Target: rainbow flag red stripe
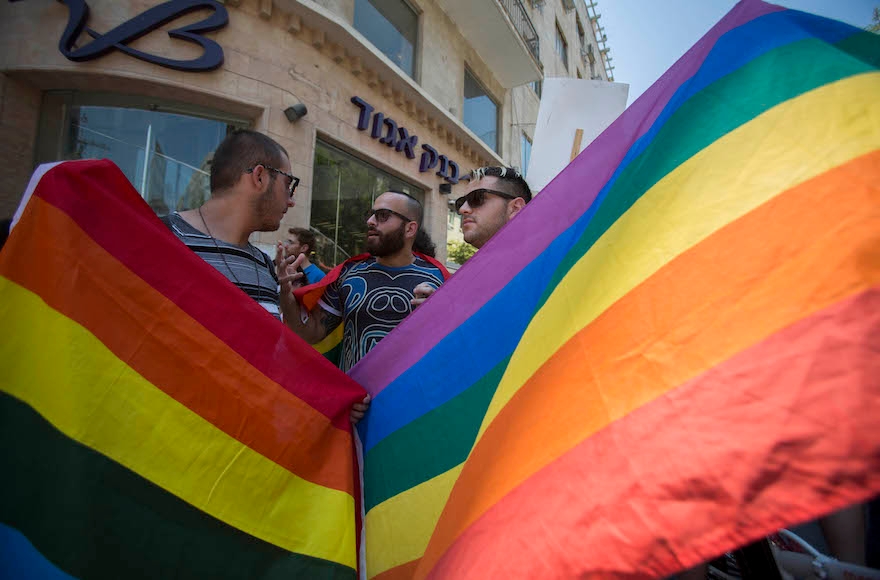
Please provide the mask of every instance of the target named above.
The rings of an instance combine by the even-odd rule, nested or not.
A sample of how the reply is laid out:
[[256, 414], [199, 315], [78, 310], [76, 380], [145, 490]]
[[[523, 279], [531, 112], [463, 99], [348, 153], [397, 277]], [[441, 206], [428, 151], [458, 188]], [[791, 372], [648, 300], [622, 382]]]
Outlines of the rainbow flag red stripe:
[[475, 577], [663, 577], [775, 531], [880, 493], [880, 434], [871, 426], [880, 411], [880, 310], [880, 123], [880, 37], [833, 21], [755, 1], [742, 1], [428, 301], [350, 372], [374, 397], [370, 414], [359, 427], [363, 443], [368, 578]]
[[73, 577], [273, 577], [278, 574], [354, 577], [356, 564], [354, 458], [348, 408], [364, 391], [183, 245], [163, 226], [114, 164], [104, 161], [63, 162], [42, 176], [0, 256], [0, 314], [5, 330], [0, 346], [4, 372], [0, 380], [0, 435], [4, 448], [0, 468], [4, 474], [0, 508], [4, 539], [34, 548], [15, 551], [21, 569], [48, 564]]

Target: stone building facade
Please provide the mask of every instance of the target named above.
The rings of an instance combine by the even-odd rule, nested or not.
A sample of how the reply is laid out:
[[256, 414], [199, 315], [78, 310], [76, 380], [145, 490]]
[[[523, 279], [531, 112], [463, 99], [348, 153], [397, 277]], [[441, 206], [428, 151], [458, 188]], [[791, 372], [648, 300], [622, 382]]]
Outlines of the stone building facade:
[[[594, 28], [583, 2], [511, 0], [184, 0], [80, 0], [67, 3], [27, 0], [0, 3], [0, 202], [0, 218], [12, 216], [36, 164], [61, 159], [108, 157], [116, 162], [157, 213], [195, 206], [208, 195], [206, 173], [213, 149], [230, 129], [248, 127], [267, 133], [289, 150], [293, 173], [301, 178], [296, 207], [287, 213], [280, 232], [256, 234], [254, 242], [269, 246], [289, 227], [310, 227], [318, 233], [322, 261], [328, 266], [361, 249], [364, 212], [384, 189], [402, 189], [423, 199], [426, 211], [425, 228], [437, 244], [439, 258], [444, 259], [450, 201], [462, 187], [456, 178], [485, 163], [521, 165], [523, 135], [531, 136], [539, 102], [531, 84], [549, 76], [591, 73], [579, 43], [596, 43]], [[555, 51], [557, 26], [568, 42], [567, 67]], [[191, 26], [194, 43], [167, 34]], [[223, 61], [206, 62], [219, 50]], [[594, 76], [608, 79], [604, 66]], [[578, 22], [585, 32], [580, 41]]]

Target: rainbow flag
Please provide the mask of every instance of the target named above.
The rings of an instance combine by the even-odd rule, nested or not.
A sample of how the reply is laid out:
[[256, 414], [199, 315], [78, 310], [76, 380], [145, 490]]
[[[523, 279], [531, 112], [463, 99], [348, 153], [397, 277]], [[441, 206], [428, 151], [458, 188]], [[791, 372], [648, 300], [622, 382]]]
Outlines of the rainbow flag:
[[369, 416], [358, 427], [363, 441], [367, 578], [661, 578], [794, 523], [813, 518], [880, 493], [880, 83], [880, 37], [846, 25], [755, 1], [742, 1], [432, 297], [349, 373], [374, 396]]
[[32, 196], [0, 255], [0, 362], [0, 474], [0, 578], [209, 578], [356, 577], [356, 467], [348, 407], [363, 396], [363, 390], [178, 241], [158, 219], [118, 169], [108, 161], [83, 161], [58, 164], [32, 183]]

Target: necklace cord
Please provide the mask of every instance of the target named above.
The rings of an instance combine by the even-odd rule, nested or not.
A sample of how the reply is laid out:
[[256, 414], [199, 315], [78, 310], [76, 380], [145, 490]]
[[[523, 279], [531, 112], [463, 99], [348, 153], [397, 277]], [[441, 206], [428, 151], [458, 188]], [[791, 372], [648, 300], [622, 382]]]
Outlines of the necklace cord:
[[[243, 285], [229, 265], [223, 252], [219, 247], [216, 239], [211, 232], [205, 219], [202, 212], [202, 207], [200, 206], [197, 211], [208, 235], [211, 239], [224, 264], [240, 290], [244, 291]], [[253, 264], [255, 275], [255, 282], [257, 290], [257, 302], [261, 304], [262, 298], [262, 287], [260, 282], [259, 273], [257, 266], [256, 259], [251, 252], [249, 247], [246, 247], [247, 252], [251, 258], [254, 258]]]

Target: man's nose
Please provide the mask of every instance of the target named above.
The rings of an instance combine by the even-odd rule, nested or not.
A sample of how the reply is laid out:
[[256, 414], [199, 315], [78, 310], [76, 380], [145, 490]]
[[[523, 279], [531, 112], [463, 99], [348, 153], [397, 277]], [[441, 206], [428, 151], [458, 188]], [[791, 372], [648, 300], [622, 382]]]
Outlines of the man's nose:
[[458, 211], [459, 215], [463, 215], [466, 213], [470, 214], [473, 211], [466, 200], [463, 205], [460, 207]]

